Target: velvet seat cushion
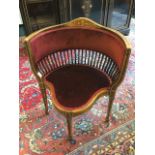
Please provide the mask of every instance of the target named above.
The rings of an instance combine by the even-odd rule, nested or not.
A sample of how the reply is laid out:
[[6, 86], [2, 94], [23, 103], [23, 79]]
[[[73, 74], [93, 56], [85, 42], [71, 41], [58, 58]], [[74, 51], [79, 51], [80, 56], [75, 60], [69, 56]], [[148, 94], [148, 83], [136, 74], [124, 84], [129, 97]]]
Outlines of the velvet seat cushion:
[[85, 104], [92, 95], [97, 91], [102, 88], [107, 87], [110, 85], [110, 81], [106, 75], [102, 72], [90, 67], [85, 66], [81, 66], [72, 65], [68, 66], [65, 66], [56, 70], [48, 75], [46, 78], [47, 81], [53, 84], [55, 91], [55, 93], [56, 97], [60, 104], [66, 107], [73, 108], [79, 107]]

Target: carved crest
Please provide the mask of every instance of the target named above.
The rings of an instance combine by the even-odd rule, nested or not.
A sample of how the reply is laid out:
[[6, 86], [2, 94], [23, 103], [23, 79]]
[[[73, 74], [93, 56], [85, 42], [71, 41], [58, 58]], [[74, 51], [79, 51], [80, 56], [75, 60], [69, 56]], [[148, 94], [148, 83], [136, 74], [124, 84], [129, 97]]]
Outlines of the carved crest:
[[87, 18], [83, 17], [80, 17], [78, 18], [67, 23], [66, 22], [67, 26], [88, 26], [95, 27], [99, 27], [98, 24], [91, 20]]

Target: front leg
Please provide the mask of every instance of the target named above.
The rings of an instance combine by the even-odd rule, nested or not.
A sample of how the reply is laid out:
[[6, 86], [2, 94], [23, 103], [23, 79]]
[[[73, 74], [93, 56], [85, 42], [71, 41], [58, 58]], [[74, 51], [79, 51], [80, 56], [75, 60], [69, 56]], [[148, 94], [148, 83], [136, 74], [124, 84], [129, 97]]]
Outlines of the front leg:
[[75, 144], [76, 142], [77, 141], [73, 139], [72, 130], [72, 114], [68, 114], [70, 113], [66, 114], [67, 123], [68, 131], [68, 139], [71, 144]]
[[111, 90], [109, 94], [109, 101], [108, 106], [107, 113], [104, 123], [107, 128], [109, 125], [109, 119], [112, 107], [113, 102], [115, 95], [115, 90]]

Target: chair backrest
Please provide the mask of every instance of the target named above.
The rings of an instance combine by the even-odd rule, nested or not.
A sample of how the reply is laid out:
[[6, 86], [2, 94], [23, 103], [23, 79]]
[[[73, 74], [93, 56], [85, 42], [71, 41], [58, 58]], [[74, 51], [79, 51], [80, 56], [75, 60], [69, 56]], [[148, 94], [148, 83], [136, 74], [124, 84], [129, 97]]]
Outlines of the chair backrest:
[[31, 62], [31, 64], [33, 67], [33, 71], [37, 74], [38, 70], [44, 76], [50, 72], [56, 69], [65, 65], [87, 65], [95, 68], [105, 72], [112, 80], [117, 78], [114, 77], [119, 77], [119, 72], [123, 77], [131, 49], [130, 45], [123, 35], [116, 31], [98, 24], [89, 19], [81, 17], [67, 23], [49, 27], [35, 32], [31, 35], [25, 39], [26, 45], [28, 49]]

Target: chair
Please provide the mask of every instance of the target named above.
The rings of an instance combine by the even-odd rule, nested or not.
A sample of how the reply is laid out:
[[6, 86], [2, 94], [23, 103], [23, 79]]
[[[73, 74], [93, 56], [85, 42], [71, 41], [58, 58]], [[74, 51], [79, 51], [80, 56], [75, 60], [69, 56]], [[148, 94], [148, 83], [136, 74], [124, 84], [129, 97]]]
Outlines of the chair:
[[71, 143], [75, 143], [72, 134], [72, 117], [83, 113], [91, 108], [95, 100], [102, 95], [109, 95], [109, 100], [105, 123], [109, 122], [110, 113], [117, 88], [123, 79], [126, 70], [131, 49], [130, 45], [124, 36], [115, 30], [100, 25], [89, 19], [82, 17], [80, 17], [69, 22], [62, 24], [41, 29], [31, 34], [25, 38], [25, 44], [27, 49], [32, 70], [38, 81], [43, 98], [46, 114], [48, 114], [48, 106], [46, 92], [47, 87], [50, 91], [53, 102], [55, 108], [66, 117], [68, 126], [68, 139]]

